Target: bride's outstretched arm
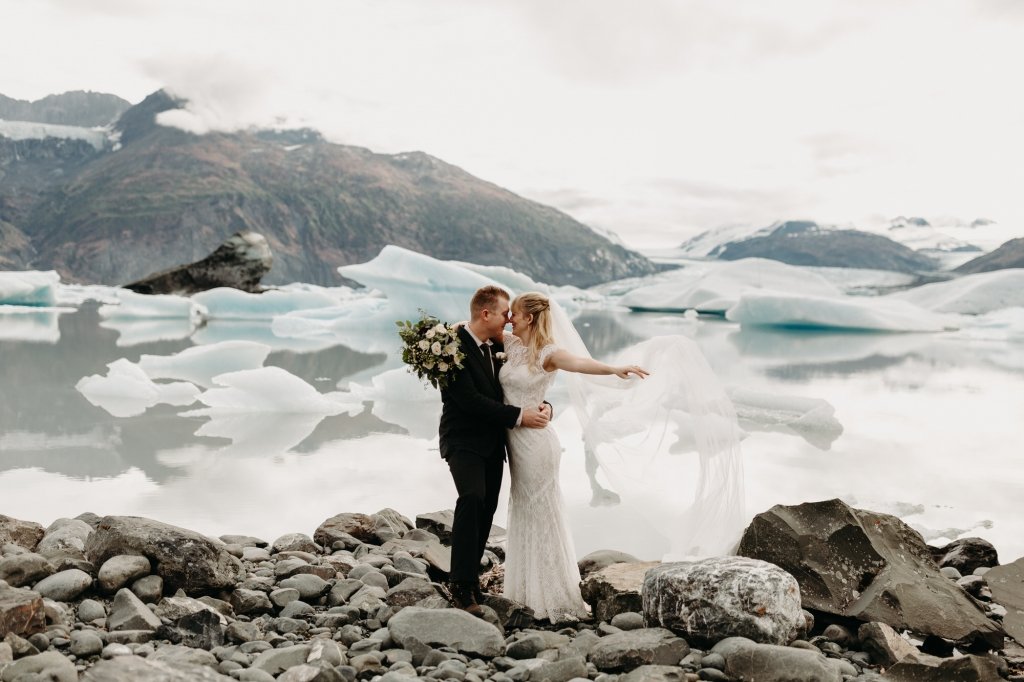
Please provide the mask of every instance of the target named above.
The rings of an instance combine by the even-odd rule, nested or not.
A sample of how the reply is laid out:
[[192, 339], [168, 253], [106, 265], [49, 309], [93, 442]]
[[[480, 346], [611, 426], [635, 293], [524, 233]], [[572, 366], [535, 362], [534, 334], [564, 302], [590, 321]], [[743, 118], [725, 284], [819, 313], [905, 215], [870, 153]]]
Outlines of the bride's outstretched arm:
[[558, 349], [544, 361], [544, 370], [551, 371], [557, 369], [578, 373], [596, 375], [614, 375], [626, 380], [631, 374], [642, 379], [650, 374], [646, 370], [636, 365], [612, 366], [593, 359], [574, 355], [563, 349]]

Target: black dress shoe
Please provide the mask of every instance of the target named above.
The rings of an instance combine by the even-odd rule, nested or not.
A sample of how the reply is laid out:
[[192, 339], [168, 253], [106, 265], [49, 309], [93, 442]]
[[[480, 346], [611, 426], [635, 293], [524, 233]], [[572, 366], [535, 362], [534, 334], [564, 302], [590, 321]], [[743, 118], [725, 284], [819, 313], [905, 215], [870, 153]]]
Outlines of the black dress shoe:
[[[476, 601], [474, 591], [474, 582], [454, 581], [449, 584], [449, 589], [452, 596], [452, 602], [455, 607], [482, 619], [484, 614], [482, 609]], [[477, 585], [475, 589], [479, 589]]]

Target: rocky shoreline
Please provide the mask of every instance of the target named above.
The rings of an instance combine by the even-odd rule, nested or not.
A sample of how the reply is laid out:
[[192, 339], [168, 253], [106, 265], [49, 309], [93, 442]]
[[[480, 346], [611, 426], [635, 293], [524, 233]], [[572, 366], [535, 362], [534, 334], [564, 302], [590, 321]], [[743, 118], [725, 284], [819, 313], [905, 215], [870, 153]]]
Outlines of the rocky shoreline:
[[230, 534], [216, 538], [141, 517], [84, 515], [43, 526], [0, 514], [0, 682], [239, 680], [250, 682], [408, 682], [414, 679], [453, 679], [465, 682], [671, 681], [822, 682], [853, 680], [1024, 680], [1024, 559], [1000, 567], [992, 545], [974, 537], [933, 549], [897, 518], [852, 508], [835, 500], [773, 509], [757, 516], [745, 532], [737, 556], [661, 565], [605, 549], [580, 560], [584, 597], [592, 608], [592, 620], [557, 624], [536, 620], [528, 608], [501, 597], [502, 538], [496, 533], [485, 557], [484, 585], [490, 590], [483, 620], [449, 607], [442, 585], [448, 570], [451, 511], [423, 514], [413, 522], [388, 508], [375, 514], [343, 513], [324, 521], [311, 536], [294, 532], [271, 541]]

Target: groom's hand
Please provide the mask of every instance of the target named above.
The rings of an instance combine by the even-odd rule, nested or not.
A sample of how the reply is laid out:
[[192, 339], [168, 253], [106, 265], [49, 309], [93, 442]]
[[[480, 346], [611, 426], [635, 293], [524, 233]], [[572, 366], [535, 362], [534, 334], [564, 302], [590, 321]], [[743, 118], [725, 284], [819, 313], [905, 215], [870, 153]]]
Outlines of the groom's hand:
[[553, 409], [550, 403], [546, 401], [540, 405], [540, 412], [546, 416], [550, 420], [553, 416]]
[[540, 410], [533, 408], [524, 408], [522, 418], [521, 425], [528, 428], [544, 428], [548, 424], [549, 416]]

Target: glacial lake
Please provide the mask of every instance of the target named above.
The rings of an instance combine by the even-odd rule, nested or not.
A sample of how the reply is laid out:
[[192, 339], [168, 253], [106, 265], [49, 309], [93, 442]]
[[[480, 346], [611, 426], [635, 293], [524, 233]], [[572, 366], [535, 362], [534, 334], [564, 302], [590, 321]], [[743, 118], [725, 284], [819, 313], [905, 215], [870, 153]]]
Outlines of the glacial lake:
[[[116, 417], [89, 402], [74, 386], [84, 376], [106, 373], [106, 365], [121, 357], [136, 362], [142, 354], [170, 355], [197, 344], [236, 338], [266, 342], [274, 337], [268, 322], [210, 322], [187, 338], [118, 346], [130, 331], [101, 328], [96, 303], [86, 303], [67, 313], [0, 313], [0, 513], [45, 524], [85, 512], [147, 516], [210, 534], [245, 533], [271, 540], [287, 532], [311, 533], [324, 518], [345, 511], [372, 513], [388, 506], [408, 516], [453, 507], [455, 490], [437, 450], [436, 421], [440, 403], [420, 394], [411, 401], [384, 386], [379, 406], [368, 400], [360, 413], [333, 416], [262, 414], [226, 419], [181, 415], [191, 408], [157, 405], [136, 416]], [[899, 515], [935, 543], [965, 534], [982, 536], [995, 544], [1004, 563], [1024, 555], [1024, 456], [1024, 347], [1018, 342], [969, 338], [956, 334], [892, 334], [750, 329], [716, 318], [597, 309], [583, 311], [574, 322], [598, 359], [653, 335], [681, 333], [695, 339], [727, 387], [771, 395], [827, 400], [842, 431], [754, 420], [743, 424], [749, 434], [743, 444], [747, 518], [774, 506], [839, 497], [856, 506]], [[554, 393], [555, 423], [564, 446], [561, 480], [579, 556], [599, 548], [621, 549], [651, 560], [667, 550], [657, 528], [613, 500], [605, 481], [588, 477], [576, 424], [563, 394]], [[363, 352], [351, 344], [304, 348], [276, 345], [265, 364], [281, 367], [325, 393], [345, 388], [349, 381], [366, 384], [401, 365], [395, 352]], [[495, 522], [504, 526], [504, 497]]]

